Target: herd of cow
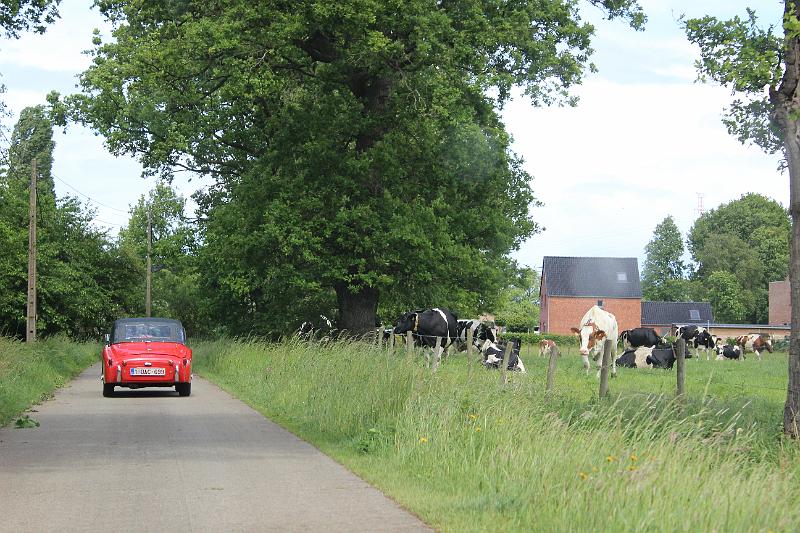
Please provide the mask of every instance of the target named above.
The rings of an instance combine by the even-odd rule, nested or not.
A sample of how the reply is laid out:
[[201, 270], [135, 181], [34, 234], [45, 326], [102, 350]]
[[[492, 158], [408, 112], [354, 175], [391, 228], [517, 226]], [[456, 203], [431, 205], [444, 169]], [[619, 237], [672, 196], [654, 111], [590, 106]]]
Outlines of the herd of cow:
[[[466, 351], [469, 337], [468, 332], [472, 331], [472, 343], [481, 355], [483, 364], [488, 368], [499, 368], [502, 364], [504, 352], [510, 343], [511, 349], [507, 366], [508, 370], [525, 372], [525, 367], [520, 357], [521, 339], [499, 340], [497, 328], [493, 321], [478, 319], [458, 319], [456, 315], [446, 308], [434, 308], [410, 311], [401, 315], [393, 327], [382, 330], [385, 342], [393, 336], [402, 336], [411, 331], [415, 345], [432, 349], [436, 361], [440, 360], [443, 352], [451, 346], [460, 351]], [[660, 336], [651, 328], [637, 328], [620, 332], [614, 315], [594, 305], [583, 317], [578, 326], [571, 331], [580, 338], [579, 349], [587, 373], [590, 367], [589, 356], [593, 357], [599, 368], [602, 364], [601, 358], [605, 339], [612, 340], [612, 375], [616, 375], [616, 365], [635, 368], [672, 368], [675, 361], [675, 345]], [[732, 359], [744, 359], [747, 352], [753, 352], [760, 359], [762, 350], [773, 351], [772, 341], [768, 335], [752, 334], [738, 337], [735, 344], [726, 344], [703, 327], [689, 325], [674, 328], [673, 337], [686, 340], [687, 357], [693, 357], [690, 349], [694, 348], [696, 357], [700, 358], [700, 351], [709, 361], [713, 352], [717, 360]], [[542, 340], [540, 344], [540, 356], [548, 355], [556, 345], [552, 340]], [[617, 344], [620, 339], [625, 350], [620, 357], [616, 357]], [[298, 333], [306, 334], [311, 330], [305, 322]], [[330, 320], [324, 319], [330, 327]]]
[[[675, 347], [651, 328], [637, 328], [619, 333], [616, 318], [611, 314], [595, 305], [584, 316], [578, 328], [572, 328], [573, 332], [581, 338], [579, 351], [583, 358], [587, 373], [590, 366], [588, 357], [591, 353], [600, 366], [604, 339], [612, 339], [612, 374], [616, 374], [616, 365], [637, 368], [671, 368], [675, 361]], [[747, 352], [753, 352], [760, 359], [762, 350], [773, 351], [772, 340], [768, 335], [758, 334], [743, 335], [736, 339], [736, 344], [728, 345], [704, 328], [696, 325], [689, 325], [675, 328], [673, 337], [685, 339], [687, 348], [687, 357], [692, 357], [691, 348], [695, 348], [695, 354], [699, 359], [701, 350], [709, 361], [711, 352], [716, 353], [716, 360], [733, 359], [744, 359]], [[623, 346], [628, 347], [618, 359], [615, 355], [618, 339], [622, 340]]]
[[500, 368], [507, 344], [511, 345], [507, 366], [508, 370], [525, 372], [525, 367], [520, 357], [521, 339], [510, 339], [505, 342], [499, 341], [495, 324], [491, 321], [476, 319], [458, 319], [456, 315], [446, 308], [435, 308], [424, 310], [417, 310], [405, 313], [398, 319], [394, 327], [384, 330], [383, 335], [386, 340], [393, 335], [403, 335], [411, 331], [415, 344], [433, 349], [436, 360], [440, 360], [443, 352], [451, 345], [458, 351], [466, 351], [469, 336], [468, 332], [472, 331], [472, 341], [474, 346], [482, 356], [482, 363], [488, 368]]

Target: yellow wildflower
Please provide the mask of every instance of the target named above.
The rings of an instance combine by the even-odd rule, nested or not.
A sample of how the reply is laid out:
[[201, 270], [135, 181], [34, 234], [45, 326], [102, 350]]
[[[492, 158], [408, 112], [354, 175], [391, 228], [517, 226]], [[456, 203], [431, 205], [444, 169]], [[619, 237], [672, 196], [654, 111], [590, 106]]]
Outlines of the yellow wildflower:
[[630, 457], [630, 461], [632, 462], [636, 462], [638, 460], [638, 456], [637, 458], [636, 454], [631, 454]]
[[594, 466], [596, 467], [592, 467], [592, 471], [593, 473], [597, 473], [599, 471], [598, 467]]
[[630, 465], [628, 468], [629, 471], [633, 471], [632, 472], [637, 470], [637, 467], [633, 465]]
[[606, 457], [606, 461], [608, 462], [612, 462], [616, 461], [616, 457], [614, 455], [610, 455]]
[[475, 429], [476, 432], [481, 432], [482, 430], [483, 429], [479, 426], [478, 425]]
[[579, 472], [579, 476], [582, 480], [586, 480], [588, 478], [588, 474], [587, 474], [584, 472]]
[[475, 414], [469, 414], [469, 416], [470, 420], [474, 420], [473, 421], [477, 419], [477, 415]]
[[419, 442], [424, 444], [425, 443], [428, 441], [427, 437], [423, 437], [425, 436], [419, 438]]

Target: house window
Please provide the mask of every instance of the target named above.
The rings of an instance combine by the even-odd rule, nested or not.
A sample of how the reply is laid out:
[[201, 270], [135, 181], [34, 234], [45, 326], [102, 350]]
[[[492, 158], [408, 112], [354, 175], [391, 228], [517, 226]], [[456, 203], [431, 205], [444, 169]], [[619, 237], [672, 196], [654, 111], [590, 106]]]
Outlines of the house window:
[[620, 282], [626, 282], [628, 281], [626, 272], [617, 272], [617, 281]]
[[603, 307], [604, 303], [604, 301], [600, 299], [601, 300], [597, 300], [597, 306], [601, 308]]
[[700, 320], [700, 315], [699, 310], [692, 309], [689, 311], [690, 315], [690, 319], [693, 320]]

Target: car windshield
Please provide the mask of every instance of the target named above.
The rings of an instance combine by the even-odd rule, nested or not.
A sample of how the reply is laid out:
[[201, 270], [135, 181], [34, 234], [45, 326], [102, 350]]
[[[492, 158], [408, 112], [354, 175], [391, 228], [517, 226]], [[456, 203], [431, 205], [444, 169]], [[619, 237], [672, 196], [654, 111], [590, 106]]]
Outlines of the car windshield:
[[185, 341], [185, 334], [182, 326], [179, 321], [169, 320], [147, 319], [127, 319], [117, 321], [115, 324], [112, 343], [137, 342], [175, 342], [183, 344]]

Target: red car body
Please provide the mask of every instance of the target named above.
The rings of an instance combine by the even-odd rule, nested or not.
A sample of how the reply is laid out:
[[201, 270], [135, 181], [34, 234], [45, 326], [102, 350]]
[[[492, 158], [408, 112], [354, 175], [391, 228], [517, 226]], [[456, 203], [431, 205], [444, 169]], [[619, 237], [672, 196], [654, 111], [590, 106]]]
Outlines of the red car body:
[[122, 319], [115, 322], [114, 333], [107, 336], [102, 355], [103, 375], [103, 396], [112, 396], [115, 387], [139, 388], [146, 387], [174, 387], [180, 396], [189, 396], [191, 392], [192, 370], [192, 350], [185, 345], [185, 333], [181, 324], [176, 320], [148, 318]]

